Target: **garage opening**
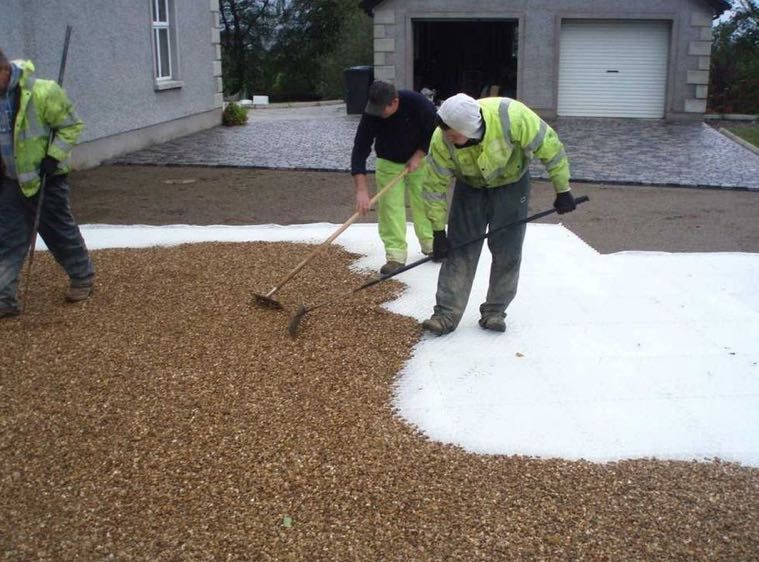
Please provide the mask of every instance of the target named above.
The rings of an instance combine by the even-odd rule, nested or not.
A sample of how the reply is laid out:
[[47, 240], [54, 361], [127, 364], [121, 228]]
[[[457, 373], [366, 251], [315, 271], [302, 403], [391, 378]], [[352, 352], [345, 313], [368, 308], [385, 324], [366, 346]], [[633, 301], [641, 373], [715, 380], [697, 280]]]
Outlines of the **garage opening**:
[[439, 102], [462, 91], [475, 98], [494, 96], [516, 97], [517, 87], [518, 21], [512, 20], [463, 21], [413, 20], [413, 82], [415, 91], [435, 90], [434, 101]]

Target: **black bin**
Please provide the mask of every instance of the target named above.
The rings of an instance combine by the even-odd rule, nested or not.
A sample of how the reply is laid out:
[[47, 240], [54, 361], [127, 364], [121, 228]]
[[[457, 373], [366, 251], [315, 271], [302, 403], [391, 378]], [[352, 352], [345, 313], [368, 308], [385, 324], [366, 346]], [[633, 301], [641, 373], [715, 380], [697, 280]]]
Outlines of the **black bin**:
[[344, 69], [344, 79], [345, 92], [344, 99], [346, 104], [347, 114], [360, 114], [364, 111], [368, 98], [368, 91], [370, 86], [374, 80], [373, 66], [355, 66]]

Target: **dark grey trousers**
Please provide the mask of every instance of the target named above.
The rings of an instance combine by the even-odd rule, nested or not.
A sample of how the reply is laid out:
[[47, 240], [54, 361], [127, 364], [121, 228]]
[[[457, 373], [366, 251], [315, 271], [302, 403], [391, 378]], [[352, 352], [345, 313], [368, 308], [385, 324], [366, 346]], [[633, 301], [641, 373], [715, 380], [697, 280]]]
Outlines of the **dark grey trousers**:
[[[39, 233], [53, 256], [70, 277], [71, 286], [91, 284], [94, 274], [93, 265], [81, 234], [72, 214], [69, 202], [69, 188], [65, 176], [53, 176], [47, 179], [39, 227]], [[19, 275], [25, 258], [33, 225], [38, 197], [27, 198], [23, 195], [17, 182], [0, 176], [0, 308], [18, 306], [16, 293]]]
[[[452, 330], [458, 325], [467, 305], [482, 248], [482, 240], [458, 249], [454, 247], [495, 229], [526, 217], [528, 212], [530, 179], [528, 172], [517, 182], [493, 188], [473, 188], [460, 181], [456, 181], [448, 223], [448, 236], [452, 249], [440, 270], [434, 314], [442, 317]], [[482, 316], [499, 315], [504, 318], [506, 309], [516, 295], [521, 261], [522, 248], [526, 225], [507, 228], [488, 239], [488, 246], [492, 255], [489, 285], [486, 301], [479, 307]]]

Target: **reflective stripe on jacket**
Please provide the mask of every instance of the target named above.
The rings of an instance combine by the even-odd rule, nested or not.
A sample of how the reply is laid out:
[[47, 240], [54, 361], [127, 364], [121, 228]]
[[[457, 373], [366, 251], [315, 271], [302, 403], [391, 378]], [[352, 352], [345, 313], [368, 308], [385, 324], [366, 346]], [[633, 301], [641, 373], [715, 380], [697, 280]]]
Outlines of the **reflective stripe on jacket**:
[[[14, 131], [14, 155], [18, 181], [25, 196], [32, 197], [39, 191], [40, 184], [39, 169], [44, 156], [49, 155], [60, 162], [55, 174], [64, 174], [70, 170], [69, 157], [72, 149], [83, 128], [83, 123], [76, 115], [72, 104], [65, 92], [55, 81], [33, 78], [34, 66], [31, 61], [14, 61], [22, 70], [22, 75], [19, 83], [20, 93]], [[51, 128], [55, 131], [53, 143], [48, 147], [49, 132]]]
[[434, 131], [427, 160], [428, 166], [423, 191], [427, 214], [432, 223], [433, 230], [441, 230], [445, 227], [447, 215], [447, 202], [446, 195], [450, 181], [454, 177], [473, 187], [487, 188], [500, 186], [516, 182], [527, 172], [531, 160], [535, 155], [543, 162], [557, 193], [568, 191], [570, 174], [568, 160], [563, 146], [554, 130], [534, 112], [521, 102], [507, 98], [487, 98], [478, 101], [485, 124], [485, 136], [480, 143], [460, 149], [446, 140], [440, 127]]

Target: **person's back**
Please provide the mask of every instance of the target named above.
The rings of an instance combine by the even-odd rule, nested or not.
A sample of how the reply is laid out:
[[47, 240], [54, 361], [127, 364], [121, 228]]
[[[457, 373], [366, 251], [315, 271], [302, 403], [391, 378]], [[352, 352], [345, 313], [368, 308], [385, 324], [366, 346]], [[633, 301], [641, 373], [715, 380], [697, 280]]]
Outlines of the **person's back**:
[[365, 115], [367, 119], [373, 120], [376, 132], [375, 145], [374, 147], [377, 157], [399, 163], [405, 163], [410, 159], [419, 147], [429, 147], [429, 142], [435, 127], [435, 107], [429, 100], [419, 93], [406, 90], [398, 90], [399, 103], [397, 112], [386, 118]]

